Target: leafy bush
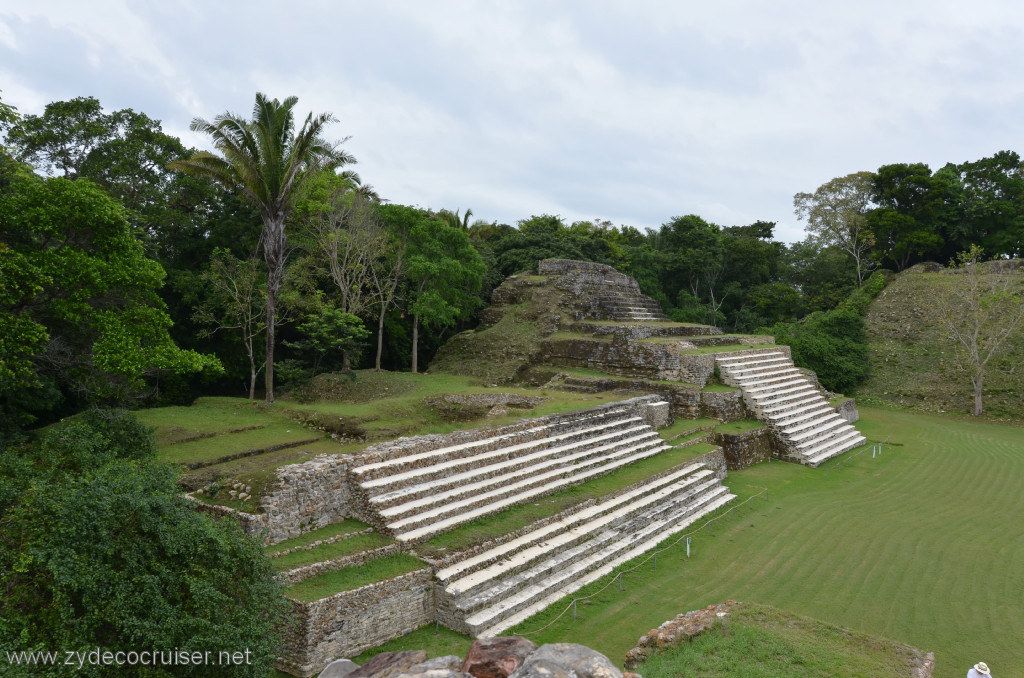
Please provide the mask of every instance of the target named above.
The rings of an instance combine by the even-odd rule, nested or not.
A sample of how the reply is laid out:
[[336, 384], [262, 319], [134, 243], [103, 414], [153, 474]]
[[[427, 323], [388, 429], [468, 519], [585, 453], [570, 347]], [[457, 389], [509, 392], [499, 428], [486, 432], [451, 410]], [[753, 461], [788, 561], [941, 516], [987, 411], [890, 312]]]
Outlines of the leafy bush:
[[793, 361], [798, 365], [813, 369], [824, 387], [835, 392], [845, 392], [853, 388], [866, 378], [869, 368], [868, 349], [863, 317], [870, 303], [884, 287], [890, 274], [886, 271], [877, 271], [858, 289], [831, 311], [813, 313], [796, 322], [778, 323], [764, 331], [774, 335], [777, 343], [791, 346]]
[[[24, 650], [197, 651], [250, 651], [251, 666], [121, 666], [116, 673], [131, 676], [264, 676], [275, 654], [274, 625], [285, 603], [262, 549], [232, 521], [218, 521], [198, 513], [177, 487], [173, 468], [152, 462], [152, 442], [131, 415], [122, 411], [93, 411], [52, 428], [35, 444], [0, 450], [0, 591], [0, 650], [15, 652]], [[111, 668], [87, 665], [75, 675], [93, 676], [110, 675]], [[31, 667], [30, 675], [63, 675], [62, 670]], [[16, 666], [6, 666], [9, 675], [18, 675]]]

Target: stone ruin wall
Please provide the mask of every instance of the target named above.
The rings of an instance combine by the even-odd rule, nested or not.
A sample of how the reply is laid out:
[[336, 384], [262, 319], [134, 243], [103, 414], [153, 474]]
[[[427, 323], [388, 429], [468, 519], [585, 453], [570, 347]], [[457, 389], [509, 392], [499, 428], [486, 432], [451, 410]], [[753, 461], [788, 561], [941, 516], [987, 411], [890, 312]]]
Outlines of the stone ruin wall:
[[432, 569], [420, 570], [312, 602], [291, 601], [292, 622], [282, 631], [283, 655], [289, 659], [279, 658], [276, 663], [279, 668], [300, 676], [313, 676], [334, 658], [355, 656], [364, 651], [398, 637], [436, 620]]
[[768, 460], [773, 456], [779, 456], [777, 452], [779, 445], [768, 426], [764, 425], [746, 432], [734, 434], [715, 432], [713, 436], [713, 443], [721, 447], [730, 470], [739, 470]]
[[[250, 514], [228, 508], [199, 503], [202, 510], [219, 515], [231, 514], [238, 518], [247, 532], [262, 535], [266, 544], [274, 544], [347, 518], [355, 518], [372, 524], [378, 513], [368, 510], [368, 504], [348, 470], [354, 466], [377, 462], [444, 447], [483, 440], [497, 436], [519, 434], [522, 442], [579, 427], [584, 419], [603, 410], [625, 406], [634, 410], [655, 428], [662, 428], [673, 422], [672, 409], [668, 404], [658, 405], [660, 396], [650, 395], [602, 405], [590, 409], [566, 414], [549, 415], [493, 429], [482, 428], [412, 437], [405, 437], [368, 446], [359, 456], [345, 457], [322, 455], [303, 463], [278, 468], [278, 480], [271, 491], [260, 500], [260, 513]], [[507, 445], [508, 439], [494, 442], [494, 446]]]
[[718, 419], [725, 423], [736, 421], [752, 417], [739, 390], [729, 391], [705, 391], [701, 390], [700, 397], [699, 417]]
[[350, 486], [347, 480], [347, 472], [350, 466], [350, 459], [331, 455], [321, 455], [307, 462], [282, 467], [277, 470], [278, 480], [272, 491], [261, 498], [259, 515], [263, 517], [263, 528], [266, 544], [273, 544], [348, 518], [366, 519], [359, 511], [353, 509]]

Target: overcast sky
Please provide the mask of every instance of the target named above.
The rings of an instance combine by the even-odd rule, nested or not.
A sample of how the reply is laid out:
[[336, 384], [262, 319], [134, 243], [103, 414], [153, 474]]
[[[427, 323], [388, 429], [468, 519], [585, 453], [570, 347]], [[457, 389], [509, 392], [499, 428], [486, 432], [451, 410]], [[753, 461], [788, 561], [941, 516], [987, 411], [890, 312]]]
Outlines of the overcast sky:
[[40, 113], [47, 102], [88, 95], [97, 97], [108, 110], [130, 108], [161, 120], [166, 131], [199, 148], [207, 141], [187, 130], [192, 117], [212, 118], [227, 110], [249, 117], [257, 90], [278, 98], [296, 94], [301, 112], [332, 112], [338, 119], [328, 136], [350, 138], [344, 148], [358, 159], [357, 171], [389, 201], [438, 209], [472, 209], [476, 218], [512, 224], [533, 214], [557, 214], [569, 221], [600, 218], [643, 228], [656, 227], [676, 215], [694, 213], [723, 226], [778, 221], [776, 236], [790, 242], [804, 237], [792, 210], [792, 196], [841, 175], [896, 162], [926, 162], [933, 168], [1020, 149], [1024, 104], [1024, 4], [1017, 2], [820, 2], [494, 2], [231, 2], [220, 0], [140, 2], [0, 0], [0, 97], [23, 113]]

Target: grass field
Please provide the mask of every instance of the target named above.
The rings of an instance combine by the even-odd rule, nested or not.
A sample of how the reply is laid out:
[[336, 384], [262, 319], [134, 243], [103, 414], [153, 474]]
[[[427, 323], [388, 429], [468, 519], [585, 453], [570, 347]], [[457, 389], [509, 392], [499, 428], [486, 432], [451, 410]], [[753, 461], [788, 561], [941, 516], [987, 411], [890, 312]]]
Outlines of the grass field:
[[[593, 599], [579, 603], [576, 622], [570, 612], [541, 633], [528, 633], [546, 625], [565, 604], [556, 605], [513, 630], [539, 642], [578, 642], [594, 647], [619, 664], [640, 635], [679, 613], [731, 598], [775, 607], [873, 635], [883, 636], [936, 653], [936, 678], [961, 677], [979, 659], [988, 662], [995, 675], [1014, 675], [1024, 664], [1024, 501], [1024, 429], [893, 410], [861, 408], [861, 430], [872, 440], [891, 440], [880, 458], [847, 455], [816, 470], [777, 461], [730, 473], [727, 483], [742, 499], [768, 487], [770, 498], [717, 523], [713, 533], [696, 535], [689, 560], [682, 545], [660, 555], [656, 572], [651, 563], [623, 577], [623, 592], [614, 585]], [[432, 651], [433, 627], [420, 632], [420, 642]], [[608, 582], [607, 578], [575, 594], [580, 597]], [[451, 647], [451, 633], [435, 636]]]
[[674, 678], [681, 675], [692, 675], [704, 678], [734, 678], [738, 676], [756, 676], [760, 678], [875, 678], [882, 676], [907, 676], [918, 657], [908, 646], [874, 636], [854, 632], [818, 621], [783, 612], [769, 606], [744, 604], [735, 608], [728, 618], [694, 639], [692, 643], [681, 643], [654, 654], [636, 669], [646, 678]]

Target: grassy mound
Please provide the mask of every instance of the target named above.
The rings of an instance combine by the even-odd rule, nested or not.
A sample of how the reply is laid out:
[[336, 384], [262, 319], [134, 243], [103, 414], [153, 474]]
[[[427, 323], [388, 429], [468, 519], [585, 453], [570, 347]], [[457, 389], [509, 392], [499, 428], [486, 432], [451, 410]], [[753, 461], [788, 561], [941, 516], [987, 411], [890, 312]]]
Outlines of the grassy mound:
[[[923, 410], [969, 414], [972, 410], [973, 392], [970, 377], [957, 368], [952, 342], [937, 309], [935, 297], [948, 287], [966, 285], [965, 277], [947, 271], [926, 272], [923, 267], [908, 270], [891, 283], [870, 305], [865, 319], [871, 369], [868, 377], [855, 393], [861, 402], [889, 403]], [[993, 359], [986, 374], [984, 396], [986, 415], [995, 419], [1024, 420], [1024, 337], [1018, 336], [1001, 356]], [[1024, 271], [1015, 274], [1024, 280]]]
[[909, 646], [812, 619], [787, 613], [768, 606], [741, 604], [711, 629], [694, 637], [692, 641], [661, 649], [635, 670], [647, 678], [672, 678], [676, 676], [697, 675], [707, 678], [745, 676], [769, 678], [876, 678], [880, 676], [907, 676], [922, 660], [922, 653]]
[[[366, 370], [344, 375], [324, 375], [318, 378], [312, 391], [322, 398], [314, 402], [295, 402], [282, 397], [272, 406], [237, 398], [201, 398], [189, 407], [167, 407], [140, 411], [137, 416], [144, 424], [154, 427], [160, 459], [184, 466], [183, 485], [189, 490], [204, 488], [202, 500], [245, 511], [255, 511], [261, 496], [277, 481], [277, 468], [306, 461], [320, 454], [356, 454], [371, 443], [409, 435], [450, 432], [459, 429], [502, 426], [523, 417], [533, 417], [581, 409], [623, 398], [613, 394], [586, 394], [530, 388], [491, 388], [470, 377], [445, 374], [428, 375]], [[436, 406], [436, 399], [447, 394], [500, 394], [514, 396], [544, 396], [544, 400], [532, 408], [511, 408], [507, 415], [471, 417], [454, 421]], [[243, 500], [228, 494], [234, 484], [251, 487], [251, 496]], [[212, 497], [210, 489], [220, 488]]]

